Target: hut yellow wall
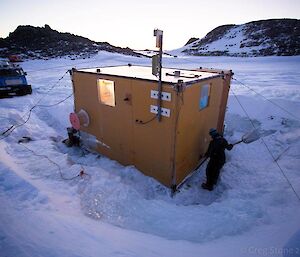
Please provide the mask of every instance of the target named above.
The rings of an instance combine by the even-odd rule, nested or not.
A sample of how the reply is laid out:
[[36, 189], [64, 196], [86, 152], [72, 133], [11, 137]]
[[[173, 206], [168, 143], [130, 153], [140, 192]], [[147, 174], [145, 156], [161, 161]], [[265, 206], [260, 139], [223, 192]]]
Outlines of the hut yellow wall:
[[137, 168], [146, 174], [155, 178], [167, 186], [171, 186], [172, 166], [172, 156], [171, 147], [173, 138], [174, 124], [173, 122], [174, 118], [174, 105], [173, 96], [174, 92], [169, 85], [163, 85], [163, 91], [171, 93], [172, 102], [162, 101], [162, 107], [170, 109], [171, 113], [170, 117], [162, 117], [161, 122], [157, 122], [157, 118], [149, 123], [142, 125], [134, 120], [142, 120], [144, 123], [150, 120], [156, 115], [150, 112], [150, 105], [157, 105], [157, 99], [151, 99], [150, 94], [151, 90], [157, 90], [157, 83], [140, 80], [134, 80], [132, 85], [133, 99], [134, 135], [134, 147], [135, 151], [134, 158], [134, 163]]
[[[183, 100], [180, 101], [179, 114], [176, 138], [176, 162], [175, 166], [176, 174], [176, 183], [177, 185], [191, 172], [195, 169], [199, 161], [199, 156], [204, 154], [206, 152], [210, 139], [208, 132], [210, 127], [217, 127], [219, 118], [219, 111], [222, 100], [223, 88], [223, 83], [221, 78], [214, 78], [214, 79], [201, 82], [194, 84], [189, 87], [187, 87], [183, 93]], [[206, 84], [210, 84], [210, 94], [208, 106], [205, 108], [200, 110], [199, 103], [201, 92], [201, 87]]]
[[[133, 152], [132, 117], [132, 108], [130, 104], [124, 100], [127, 93], [131, 91], [131, 80], [129, 79], [114, 78], [116, 107], [113, 107], [100, 103], [98, 99], [97, 83], [97, 79], [101, 78], [96, 74], [80, 73], [74, 72], [73, 76], [75, 101], [75, 111], [78, 112], [81, 108], [87, 111], [90, 117], [90, 125], [87, 127], [82, 127], [81, 130], [97, 137], [98, 140], [104, 144], [98, 144], [98, 146], [95, 150], [113, 159], [118, 160], [122, 165], [131, 165], [133, 161], [132, 151]], [[106, 76], [101, 76], [102, 79], [106, 79], [111, 80], [111, 78]]]
[[[157, 118], [146, 124], [141, 124], [140, 121], [147, 122], [156, 115], [150, 112], [150, 105], [157, 105], [157, 99], [150, 98], [151, 90], [157, 90], [157, 83], [143, 80], [103, 75], [84, 73], [75, 71], [73, 75], [75, 106], [75, 111], [78, 112], [81, 108], [87, 111], [90, 117], [90, 125], [87, 127], [82, 127], [81, 130], [97, 137], [99, 141], [110, 147], [110, 149], [100, 144], [95, 150], [104, 155], [119, 162], [124, 165], [134, 165], [145, 174], [155, 178], [170, 188], [172, 181], [172, 164], [173, 162], [171, 148], [173, 138], [174, 124], [174, 101], [168, 102], [162, 100], [162, 107], [171, 109], [171, 117], [162, 117], [161, 122], [157, 122]], [[114, 81], [116, 105], [117, 106], [113, 107], [102, 104], [98, 101], [97, 82], [98, 78]], [[163, 85], [163, 91], [171, 93], [172, 100], [174, 93], [170, 85]], [[129, 97], [130, 101], [124, 101], [125, 97]]]

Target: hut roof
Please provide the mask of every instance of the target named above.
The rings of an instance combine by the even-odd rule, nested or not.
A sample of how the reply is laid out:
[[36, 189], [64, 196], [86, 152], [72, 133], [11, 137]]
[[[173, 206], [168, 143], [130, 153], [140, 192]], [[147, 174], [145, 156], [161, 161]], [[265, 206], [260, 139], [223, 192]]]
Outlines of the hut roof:
[[[120, 66], [104, 67], [96, 68], [80, 69], [76, 71], [96, 74], [107, 75], [123, 77], [140, 79], [154, 81], [158, 81], [158, 77], [152, 74], [152, 67], [146, 66], [124, 65], [125, 66]], [[173, 84], [178, 82], [178, 80], [182, 80], [183, 82], [188, 84], [197, 82], [201, 80], [204, 80], [220, 76], [220, 74], [204, 71], [188, 70], [184, 69], [166, 68], [162, 68], [162, 82], [169, 83]]]

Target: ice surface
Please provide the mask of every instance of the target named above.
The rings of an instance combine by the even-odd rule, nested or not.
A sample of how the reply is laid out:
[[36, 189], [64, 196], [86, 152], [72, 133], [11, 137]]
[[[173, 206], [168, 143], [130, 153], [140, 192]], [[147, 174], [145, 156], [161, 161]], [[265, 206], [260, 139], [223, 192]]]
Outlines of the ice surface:
[[[134, 167], [125, 167], [112, 160], [79, 148], [67, 148], [61, 141], [66, 135], [66, 128], [69, 124], [68, 116], [73, 110], [73, 99], [71, 98], [59, 105], [47, 108], [38, 107], [33, 110], [29, 121], [12, 132], [10, 136], [0, 141], [0, 202], [5, 208], [0, 208], [0, 253], [7, 257], [18, 256], [202, 256], [258, 256], [265, 249], [270, 250], [276, 247], [281, 251], [277, 256], [284, 256], [286, 248], [297, 248], [300, 220], [300, 204], [293, 191], [261, 140], [246, 144], [240, 144], [227, 153], [227, 162], [224, 167], [216, 191], [210, 192], [201, 189], [200, 185], [205, 179], [205, 166], [182, 187], [172, 199], [169, 190], [150, 177], [146, 177]], [[226, 116], [225, 135], [229, 142], [236, 142], [246, 133], [256, 127], [298, 194], [300, 194], [300, 119], [299, 115], [300, 105], [300, 57], [233, 58], [225, 57], [180, 57], [164, 59], [164, 66], [182, 68], [213, 67], [233, 70], [237, 79], [290, 112], [290, 115], [236, 81], [232, 83]], [[47, 105], [56, 103], [72, 93], [71, 80], [66, 70], [73, 67], [84, 68], [112, 65], [125, 65], [129, 63], [140, 65], [150, 65], [151, 60], [108, 53], [102, 53], [89, 60], [73, 60], [61, 59], [28, 61], [21, 64], [28, 74], [28, 81], [33, 87], [33, 95], [0, 100], [0, 130], [6, 130], [12, 124], [19, 124], [26, 120], [28, 109], [42, 97], [40, 104]], [[33, 140], [25, 144], [18, 144], [18, 140], [24, 136], [30, 136]], [[62, 180], [61, 175], [66, 178], [77, 177], [72, 180]], [[76, 177], [82, 169], [86, 175]], [[54, 84], [65, 74], [59, 84]], [[41, 155], [46, 155], [55, 165]], [[240, 104], [247, 110], [245, 114]]]

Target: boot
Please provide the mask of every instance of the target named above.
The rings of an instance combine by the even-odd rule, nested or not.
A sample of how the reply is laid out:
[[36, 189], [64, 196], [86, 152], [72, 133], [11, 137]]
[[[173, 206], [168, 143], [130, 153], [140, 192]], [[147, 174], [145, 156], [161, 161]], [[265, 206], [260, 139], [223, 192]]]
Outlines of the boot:
[[203, 189], [210, 191], [214, 190], [213, 189], [213, 186], [209, 185], [206, 183], [202, 183], [202, 185], [201, 185]]

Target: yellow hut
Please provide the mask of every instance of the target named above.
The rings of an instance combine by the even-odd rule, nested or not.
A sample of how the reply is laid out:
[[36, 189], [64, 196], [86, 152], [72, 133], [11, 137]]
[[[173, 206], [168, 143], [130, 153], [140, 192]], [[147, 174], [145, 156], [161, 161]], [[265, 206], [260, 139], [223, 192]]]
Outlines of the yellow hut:
[[201, 158], [207, 149], [210, 139], [208, 132], [209, 128], [216, 127], [219, 131], [223, 131], [223, 125], [232, 71], [227, 71], [208, 69], [199, 69], [191, 70], [168, 68], [162, 68], [161, 79], [161, 94], [158, 88], [158, 78], [152, 74], [152, 67], [127, 65], [121, 66], [96, 68], [79, 70], [73, 69], [71, 73], [73, 85], [75, 106], [75, 113], [71, 115], [72, 124], [79, 132], [81, 142], [88, 148], [115, 160], [124, 165], [133, 165], [143, 173], [156, 179], [168, 187], [175, 188], [197, 167]]

